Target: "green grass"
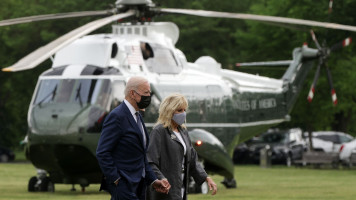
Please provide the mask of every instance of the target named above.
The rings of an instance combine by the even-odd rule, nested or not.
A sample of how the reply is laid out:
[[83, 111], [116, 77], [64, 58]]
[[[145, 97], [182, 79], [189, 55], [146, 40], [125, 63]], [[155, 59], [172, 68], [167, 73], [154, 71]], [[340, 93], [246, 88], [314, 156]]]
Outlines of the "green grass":
[[[216, 196], [206, 195], [189, 195], [189, 200], [206, 200], [210, 199], [233, 200], [237, 199], [240, 200], [296, 200], [336, 200], [340, 199], [345, 200], [352, 200], [356, 198], [356, 192], [355, 188], [356, 182], [356, 171], [344, 169], [338, 170], [330, 169], [290, 168], [282, 166], [275, 166], [271, 168], [261, 168], [258, 166], [235, 166], [235, 177], [238, 185], [238, 189], [226, 189], [220, 183], [224, 177], [218, 176], [212, 176], [216, 183], [218, 183], [218, 193]], [[98, 192], [99, 184], [93, 184], [86, 188], [86, 192], [82, 193], [78, 185], [76, 186], [77, 192], [70, 192], [71, 185], [55, 184], [56, 190], [54, 193], [31, 193], [27, 192], [27, 184], [30, 177], [36, 174], [36, 170], [30, 163], [14, 162], [15, 163], [0, 164], [0, 200], [26, 199], [47, 200], [47, 199], [56, 200], [78, 199], [93, 200], [105, 200], [110, 199], [109, 194], [102, 192]]]

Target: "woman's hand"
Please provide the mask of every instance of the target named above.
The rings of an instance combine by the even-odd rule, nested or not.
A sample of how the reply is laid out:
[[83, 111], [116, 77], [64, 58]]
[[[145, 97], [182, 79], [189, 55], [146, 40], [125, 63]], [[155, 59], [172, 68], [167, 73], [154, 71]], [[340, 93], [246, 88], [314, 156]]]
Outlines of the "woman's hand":
[[171, 186], [168, 181], [167, 179], [163, 179], [161, 180], [157, 180], [152, 183], [154, 184], [152, 184], [154, 189], [158, 192], [168, 194], [169, 190], [171, 187]]
[[209, 190], [212, 191], [212, 195], [215, 195], [217, 192], [217, 186], [213, 180], [209, 177], [208, 178], [207, 176], [206, 181], [209, 187]]

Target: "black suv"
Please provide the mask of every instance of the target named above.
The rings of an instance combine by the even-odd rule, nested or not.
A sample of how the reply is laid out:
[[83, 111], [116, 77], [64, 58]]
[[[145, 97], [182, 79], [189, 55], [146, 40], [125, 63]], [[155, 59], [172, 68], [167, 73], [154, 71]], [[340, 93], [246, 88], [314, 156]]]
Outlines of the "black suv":
[[285, 164], [289, 166], [296, 160], [301, 160], [303, 153], [306, 149], [306, 145], [305, 141], [302, 136], [302, 131], [298, 128], [283, 130], [271, 129], [266, 132], [262, 134], [258, 137], [245, 143], [241, 144], [235, 148], [234, 157], [234, 163], [251, 163], [258, 164], [260, 161], [260, 151], [268, 145], [270, 147], [271, 155], [271, 160], [272, 164]]

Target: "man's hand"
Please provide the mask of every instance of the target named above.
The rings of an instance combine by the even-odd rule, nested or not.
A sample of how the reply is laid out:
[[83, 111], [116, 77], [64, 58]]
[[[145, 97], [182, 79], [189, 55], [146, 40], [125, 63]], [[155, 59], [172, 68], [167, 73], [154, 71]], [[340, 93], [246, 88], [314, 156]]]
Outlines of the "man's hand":
[[169, 190], [171, 187], [171, 185], [169, 183], [167, 179], [163, 179], [161, 180], [156, 180], [153, 184], [154, 189], [158, 192], [168, 194]]
[[209, 187], [209, 190], [212, 191], [212, 195], [215, 195], [217, 192], [217, 186], [213, 180], [209, 177], [208, 178], [207, 176], [206, 181]]

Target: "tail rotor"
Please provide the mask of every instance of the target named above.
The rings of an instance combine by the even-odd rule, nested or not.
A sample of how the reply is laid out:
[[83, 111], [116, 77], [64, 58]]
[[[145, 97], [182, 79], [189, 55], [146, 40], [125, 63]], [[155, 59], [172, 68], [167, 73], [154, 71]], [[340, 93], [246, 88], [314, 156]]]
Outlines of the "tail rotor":
[[[325, 39], [321, 47], [318, 41], [316, 36], [313, 30], [310, 30], [310, 33], [313, 40], [316, 46], [319, 51], [319, 61], [313, 82], [309, 91], [307, 98], [310, 104], [311, 103], [314, 97], [316, 84], [318, 80], [320, 75], [320, 71], [322, 67], [325, 67], [330, 88], [332, 102], [334, 106], [338, 103], [336, 92], [334, 87], [332, 79], [331, 72], [327, 64], [327, 60], [331, 53], [340, 49], [344, 47], [346, 47], [350, 45], [352, 41], [351, 37], [346, 38], [340, 42], [337, 43], [331, 46], [331, 48], [327, 47]], [[330, 22], [330, 17], [332, 12], [333, 0], [330, 0], [329, 3], [328, 17]]]

